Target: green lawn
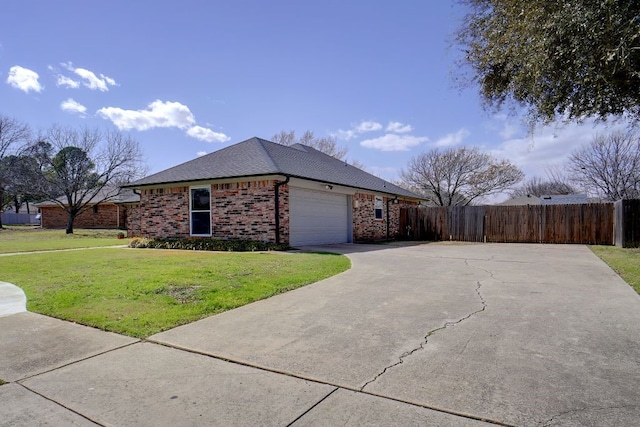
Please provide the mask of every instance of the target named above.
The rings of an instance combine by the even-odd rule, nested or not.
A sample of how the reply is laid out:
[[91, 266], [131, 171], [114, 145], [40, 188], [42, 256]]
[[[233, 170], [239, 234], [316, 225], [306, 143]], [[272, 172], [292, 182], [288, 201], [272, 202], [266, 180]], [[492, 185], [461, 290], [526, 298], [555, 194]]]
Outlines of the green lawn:
[[18, 285], [26, 292], [29, 310], [91, 326], [136, 337], [143, 337], [309, 284], [344, 271], [350, 267], [350, 261], [342, 255], [305, 253], [226, 253], [118, 248], [103, 248], [89, 251], [58, 252], [0, 257], [0, 280]]
[[121, 240], [117, 239], [117, 235], [122, 230], [100, 230], [76, 229], [73, 234], [67, 235], [64, 230], [52, 230], [29, 226], [5, 226], [0, 232], [0, 253], [27, 252], [47, 250], [68, 249], [81, 248], [99, 246], [109, 246], [129, 243], [128, 240]]
[[590, 246], [590, 249], [616, 272], [640, 294], [640, 248], [621, 248], [613, 246]]

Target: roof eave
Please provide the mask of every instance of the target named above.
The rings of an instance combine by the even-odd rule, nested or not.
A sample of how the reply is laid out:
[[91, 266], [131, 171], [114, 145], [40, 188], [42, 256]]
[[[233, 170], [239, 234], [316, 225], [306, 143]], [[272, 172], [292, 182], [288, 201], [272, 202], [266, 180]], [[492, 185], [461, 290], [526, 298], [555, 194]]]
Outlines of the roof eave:
[[388, 190], [382, 190], [365, 187], [362, 186], [350, 185], [329, 180], [322, 180], [294, 174], [290, 174], [282, 172], [271, 172], [252, 175], [244, 175], [209, 178], [194, 179], [175, 181], [166, 181], [142, 184], [136, 185], [136, 183], [124, 185], [121, 188], [142, 189], [161, 186], [186, 184], [196, 182], [222, 180], [231, 180], [247, 178], [253, 178], [257, 177], [278, 175], [286, 177], [296, 178], [310, 181], [342, 186], [370, 192], [374, 192], [396, 196], [419, 201], [428, 200], [418, 195], [408, 195]]
[[131, 183], [133, 184], [122, 185], [121, 188], [142, 189], [150, 187], [165, 186], [175, 184], [180, 184], [184, 185], [189, 183], [198, 182], [208, 181], [223, 180], [231, 180], [245, 178], [250, 178], [279, 175], [284, 176], [290, 176], [284, 173], [278, 172], [268, 172], [259, 174], [245, 175], [229, 176], [192, 179], [173, 181], [162, 181], [150, 183], [140, 184]]

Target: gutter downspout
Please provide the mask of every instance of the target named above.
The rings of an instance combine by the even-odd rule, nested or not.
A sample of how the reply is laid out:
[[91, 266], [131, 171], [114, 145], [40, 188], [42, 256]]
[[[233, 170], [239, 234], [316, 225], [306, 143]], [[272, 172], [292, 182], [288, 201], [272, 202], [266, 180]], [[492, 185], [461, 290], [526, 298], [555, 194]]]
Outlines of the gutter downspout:
[[290, 176], [284, 175], [286, 179], [281, 182], [276, 182], [274, 187], [275, 193], [275, 238], [276, 244], [280, 244], [280, 218], [279, 195], [279, 190], [280, 186], [287, 184], [290, 180]]
[[[138, 190], [134, 189], [132, 189], [132, 192], [137, 195], [140, 196], [139, 209], [139, 213], [138, 217], [139, 221], [139, 231], [142, 236], [142, 211], [141, 194]], [[130, 237], [136, 237], [134, 236], [133, 235], [133, 229], [132, 232], [132, 236]], [[127, 226], [127, 235], [128, 233], [128, 228]]]
[[398, 204], [399, 202], [397, 194], [393, 199], [389, 198], [386, 202], [386, 239], [390, 241], [390, 231], [389, 229], [390, 225], [389, 206], [390, 202], [394, 204]]

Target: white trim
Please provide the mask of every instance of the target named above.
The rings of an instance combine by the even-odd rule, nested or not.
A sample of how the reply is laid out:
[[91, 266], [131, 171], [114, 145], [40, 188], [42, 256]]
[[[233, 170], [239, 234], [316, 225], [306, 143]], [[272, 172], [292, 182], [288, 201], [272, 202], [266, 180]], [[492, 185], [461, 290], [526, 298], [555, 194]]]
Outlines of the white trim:
[[[198, 185], [194, 186], [189, 186], [189, 235], [197, 237], [212, 237], [212, 228], [211, 207], [212, 199], [211, 201], [212, 194], [211, 185]], [[196, 212], [209, 212], [209, 234], [193, 234], [192, 213]], [[192, 208], [192, 191], [197, 189], [207, 189], [209, 192], [209, 210], [198, 210], [194, 211]]]
[[186, 187], [201, 187], [209, 185], [218, 184], [242, 182], [268, 181], [271, 180], [284, 180], [284, 175], [280, 174], [275, 174], [269, 175], [250, 176], [230, 178], [218, 178], [203, 180], [199, 180], [179, 182], [173, 182], [158, 184], [143, 185], [134, 187], [131, 187], [139, 190], [151, 190], [163, 188]]
[[[327, 182], [323, 182], [307, 180], [291, 177], [289, 184], [290, 187], [296, 187], [315, 191], [336, 193], [340, 194], [353, 195], [359, 192], [363, 191], [352, 187], [348, 187], [335, 184], [330, 184]], [[331, 188], [329, 189], [325, 188], [328, 184]]]
[[[384, 197], [376, 194], [375, 196], [374, 194], [374, 220], [383, 220], [384, 214]], [[380, 217], [377, 216], [377, 211], [379, 210], [380, 212]], [[378, 199], [380, 203], [378, 208]]]

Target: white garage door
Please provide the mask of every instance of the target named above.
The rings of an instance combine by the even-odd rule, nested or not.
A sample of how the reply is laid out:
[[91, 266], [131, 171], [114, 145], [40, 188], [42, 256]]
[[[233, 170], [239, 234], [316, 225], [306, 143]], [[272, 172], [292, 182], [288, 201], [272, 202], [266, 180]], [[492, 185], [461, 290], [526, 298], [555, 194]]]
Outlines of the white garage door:
[[290, 207], [290, 244], [294, 246], [341, 243], [350, 242], [349, 229], [348, 199], [346, 195], [327, 192], [323, 192], [291, 187], [289, 195]]

